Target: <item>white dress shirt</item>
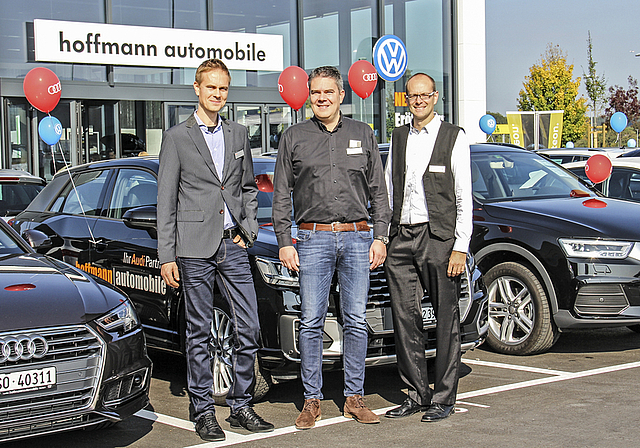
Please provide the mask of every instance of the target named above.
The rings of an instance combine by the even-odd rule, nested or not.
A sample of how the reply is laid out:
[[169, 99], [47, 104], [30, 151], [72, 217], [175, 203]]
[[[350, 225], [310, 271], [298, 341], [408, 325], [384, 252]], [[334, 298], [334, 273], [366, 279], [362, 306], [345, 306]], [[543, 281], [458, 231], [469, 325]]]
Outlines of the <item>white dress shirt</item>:
[[[419, 131], [411, 125], [406, 147], [406, 166], [405, 191], [400, 220], [400, 224], [416, 224], [429, 222], [429, 214], [425, 196], [422, 178], [429, 165], [434, 146], [440, 127], [442, 119], [437, 113], [434, 117], [424, 128]], [[453, 250], [467, 253], [469, 246], [473, 226], [472, 217], [473, 209], [470, 151], [465, 132], [459, 132], [451, 156], [451, 168], [454, 179], [456, 202], [456, 214], [455, 239]], [[385, 169], [385, 178], [387, 186], [390, 206], [393, 210], [392, 158], [393, 150], [391, 143]]]

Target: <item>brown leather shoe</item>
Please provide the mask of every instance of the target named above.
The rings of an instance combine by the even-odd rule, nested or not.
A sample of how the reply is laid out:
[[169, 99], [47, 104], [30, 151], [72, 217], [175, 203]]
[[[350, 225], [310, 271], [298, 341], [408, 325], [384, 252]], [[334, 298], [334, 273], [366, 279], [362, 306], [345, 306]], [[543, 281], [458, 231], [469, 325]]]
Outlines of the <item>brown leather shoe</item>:
[[380, 423], [379, 417], [370, 410], [364, 403], [364, 398], [360, 395], [354, 395], [346, 398], [346, 400], [343, 413], [345, 418], [352, 418], [361, 423], [370, 424]]
[[302, 410], [295, 422], [296, 429], [309, 429], [315, 426], [316, 421], [320, 420], [321, 416], [320, 404], [320, 400], [316, 398], [312, 399], [306, 399]]

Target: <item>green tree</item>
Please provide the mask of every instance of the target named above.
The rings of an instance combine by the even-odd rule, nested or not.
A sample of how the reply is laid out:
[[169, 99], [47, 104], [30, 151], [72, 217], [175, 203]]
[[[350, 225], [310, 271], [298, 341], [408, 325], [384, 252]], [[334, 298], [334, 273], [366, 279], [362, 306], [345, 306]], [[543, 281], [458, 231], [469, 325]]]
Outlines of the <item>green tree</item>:
[[505, 116], [498, 112], [494, 112], [488, 111], [486, 113], [493, 116], [495, 119], [497, 124], [507, 124], [508, 121], [507, 120], [506, 116]]
[[562, 146], [569, 141], [575, 142], [586, 135], [587, 130], [586, 111], [586, 98], [577, 98], [581, 79], [573, 80], [573, 65], [567, 64], [566, 56], [559, 46], [549, 43], [545, 53], [541, 57], [541, 61], [530, 68], [530, 75], [525, 77], [524, 88], [519, 92], [518, 106], [520, 111], [537, 111], [564, 110], [563, 119], [563, 127]]
[[588, 74], [583, 73], [585, 84], [585, 88], [590, 101], [591, 109], [591, 127], [595, 127], [596, 119], [600, 106], [605, 101], [606, 93], [606, 79], [604, 75], [598, 75], [596, 72], [596, 66], [597, 62], [594, 61], [592, 55], [592, 42], [590, 32], [588, 30], [587, 48]]

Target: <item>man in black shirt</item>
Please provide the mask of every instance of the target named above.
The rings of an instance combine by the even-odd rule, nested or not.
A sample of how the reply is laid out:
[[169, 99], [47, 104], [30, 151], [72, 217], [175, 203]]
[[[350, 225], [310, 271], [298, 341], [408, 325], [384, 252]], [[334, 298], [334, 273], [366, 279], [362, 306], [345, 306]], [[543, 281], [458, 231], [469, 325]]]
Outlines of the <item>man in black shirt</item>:
[[[369, 125], [343, 116], [339, 110], [345, 94], [341, 75], [335, 67], [321, 67], [312, 71], [309, 78], [310, 102], [315, 116], [284, 131], [279, 147], [274, 179], [273, 222], [280, 249], [279, 256], [284, 267], [300, 273], [301, 317], [299, 340], [301, 356], [301, 371], [304, 388], [305, 404], [296, 422], [297, 429], [311, 428], [320, 417], [320, 401], [322, 397], [322, 337], [332, 277], [336, 271], [340, 285], [340, 310], [343, 321], [344, 346], [344, 415], [363, 423], [379, 423], [379, 418], [365, 406], [363, 398], [364, 369], [368, 338], [365, 317], [369, 286], [369, 271], [381, 265], [386, 257], [386, 246], [390, 212], [382, 165], [375, 136]], [[298, 225], [297, 248], [293, 246], [291, 236], [291, 196], [293, 192], [294, 219]], [[370, 217], [373, 222], [373, 242], [367, 221]], [[371, 208], [371, 217], [367, 209], [369, 203]]]

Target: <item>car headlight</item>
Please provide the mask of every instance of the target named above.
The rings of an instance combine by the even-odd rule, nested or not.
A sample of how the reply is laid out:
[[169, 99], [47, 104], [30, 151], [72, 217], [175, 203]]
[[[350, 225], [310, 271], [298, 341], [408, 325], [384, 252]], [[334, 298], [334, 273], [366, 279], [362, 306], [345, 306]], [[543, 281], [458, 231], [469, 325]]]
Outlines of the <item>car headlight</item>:
[[586, 239], [578, 239], [560, 238], [559, 243], [567, 256], [573, 258], [588, 258], [611, 259], [623, 259], [627, 257], [631, 251], [635, 243], [622, 241]]
[[117, 332], [121, 334], [126, 333], [135, 328], [139, 325], [139, 320], [135, 311], [135, 310], [129, 301], [125, 301], [107, 314], [95, 320], [106, 332]]
[[297, 273], [286, 268], [278, 261], [257, 257], [256, 258], [256, 264], [264, 282], [270, 285], [288, 288], [299, 288], [299, 279]]

